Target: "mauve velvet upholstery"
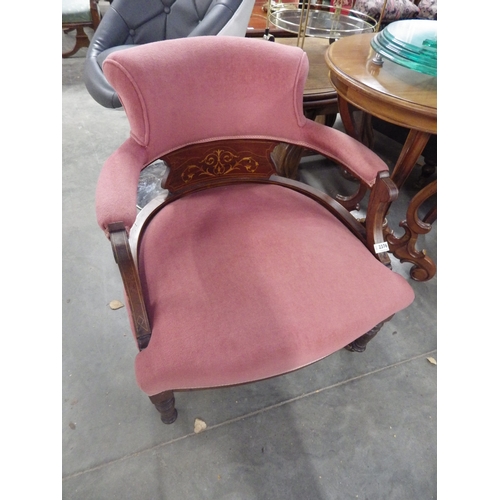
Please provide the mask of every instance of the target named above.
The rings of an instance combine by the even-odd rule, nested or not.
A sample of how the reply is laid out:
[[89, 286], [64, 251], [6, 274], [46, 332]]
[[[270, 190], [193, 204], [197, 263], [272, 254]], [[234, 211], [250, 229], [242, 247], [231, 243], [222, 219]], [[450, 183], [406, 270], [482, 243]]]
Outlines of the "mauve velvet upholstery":
[[342, 348], [397, 311], [409, 305], [414, 298], [412, 289], [401, 276], [386, 268], [328, 211], [313, 200], [282, 186], [264, 185], [239, 185], [210, 189], [175, 201], [162, 210], [148, 226], [142, 239], [139, 266], [148, 311], [153, 330], [150, 345], [136, 356], [136, 375], [139, 386], [149, 395], [172, 389], [212, 387], [247, 382], [281, 374], [314, 362]]
[[[337, 351], [412, 302], [413, 290], [403, 277], [384, 267], [344, 225], [319, 203], [295, 191], [278, 185], [246, 183], [209, 189], [187, 195], [168, 204], [154, 216], [142, 235], [138, 257], [138, 268], [153, 334], [148, 346], [136, 355], [136, 378], [141, 389], [151, 396], [164, 391], [222, 386], [262, 379], [300, 368]], [[301, 97], [309, 65], [303, 50], [258, 40], [229, 37], [204, 37], [155, 43], [113, 54], [105, 61], [104, 72], [119, 93], [131, 125], [131, 136], [105, 163], [98, 184], [96, 206], [99, 223], [106, 232], [108, 223], [122, 221], [130, 228], [136, 217], [137, 180], [141, 169], [160, 156], [185, 145], [221, 139], [262, 138], [302, 144], [339, 160], [372, 184], [378, 171], [388, 168], [373, 152], [342, 133], [304, 118]]]
[[130, 138], [108, 159], [103, 168], [97, 191], [98, 222], [105, 231], [108, 223], [120, 220], [129, 228], [133, 223], [136, 213], [136, 189], [140, 170], [162, 155], [188, 144], [226, 138], [263, 138], [295, 143], [317, 151], [344, 164], [371, 187], [379, 171], [387, 170], [386, 164], [374, 153], [348, 135], [305, 118], [302, 106], [304, 84], [308, 73], [308, 58], [302, 49], [256, 39], [208, 36], [156, 42], [111, 54], [104, 63], [103, 72], [119, 94], [131, 126]]

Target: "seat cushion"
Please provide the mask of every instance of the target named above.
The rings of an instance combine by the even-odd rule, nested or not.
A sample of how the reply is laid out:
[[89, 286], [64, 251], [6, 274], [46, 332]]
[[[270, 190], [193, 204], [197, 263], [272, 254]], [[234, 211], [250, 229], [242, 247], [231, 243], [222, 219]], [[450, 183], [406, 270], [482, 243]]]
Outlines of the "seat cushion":
[[148, 347], [136, 356], [136, 375], [139, 387], [150, 396], [168, 390], [224, 386], [267, 378], [305, 366], [340, 349], [412, 302], [414, 297], [412, 289], [405, 279], [382, 265], [351, 232], [323, 207], [306, 196], [281, 186], [257, 184], [216, 188], [196, 193], [180, 199], [163, 208], [146, 229], [140, 246], [139, 271], [144, 284], [145, 300], [152, 326], [152, 337]]

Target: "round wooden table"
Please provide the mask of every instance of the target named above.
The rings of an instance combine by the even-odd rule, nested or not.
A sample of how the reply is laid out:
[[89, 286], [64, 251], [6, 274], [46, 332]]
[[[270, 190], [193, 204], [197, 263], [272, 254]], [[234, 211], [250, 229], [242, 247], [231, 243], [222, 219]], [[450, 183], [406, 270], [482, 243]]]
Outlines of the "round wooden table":
[[[339, 111], [347, 133], [356, 138], [361, 139], [354, 124], [353, 107], [364, 111], [366, 114], [409, 129], [409, 133], [393, 171], [391, 177], [399, 188], [405, 183], [431, 135], [437, 133], [437, 78], [414, 71], [386, 60], [380, 66], [374, 62], [375, 52], [371, 47], [370, 42], [374, 34], [359, 34], [339, 39], [330, 45], [325, 55], [331, 81], [337, 90]], [[426, 281], [436, 274], [436, 265], [425, 252], [416, 250], [417, 235], [429, 232], [437, 216], [437, 210], [433, 209], [421, 220], [417, 212], [424, 201], [437, 192], [437, 180], [422, 189], [411, 201], [408, 207], [406, 220], [400, 223], [406, 233], [398, 239], [388, 227], [387, 241], [391, 252], [403, 262], [410, 262], [414, 264], [411, 273], [412, 278], [418, 281]]]

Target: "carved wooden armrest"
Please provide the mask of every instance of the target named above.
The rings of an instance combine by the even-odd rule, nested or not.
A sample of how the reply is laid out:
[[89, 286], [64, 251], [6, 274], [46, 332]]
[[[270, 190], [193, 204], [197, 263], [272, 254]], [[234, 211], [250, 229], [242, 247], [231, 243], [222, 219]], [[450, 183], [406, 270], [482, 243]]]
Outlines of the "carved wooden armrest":
[[371, 252], [387, 267], [391, 267], [390, 260], [388, 253], [389, 248], [387, 243], [384, 238], [384, 231], [385, 217], [391, 203], [397, 199], [399, 191], [394, 182], [390, 179], [390, 175], [388, 171], [382, 171], [377, 174], [376, 181], [371, 191], [367, 211], [365, 227], [366, 227], [366, 237], [367, 245]]
[[125, 289], [129, 307], [133, 321], [135, 334], [139, 350], [146, 348], [149, 342], [151, 335], [151, 329], [145, 305], [141, 286], [138, 271], [133, 260], [126, 229], [123, 222], [116, 222], [108, 225], [109, 235], [115, 260], [117, 262]]

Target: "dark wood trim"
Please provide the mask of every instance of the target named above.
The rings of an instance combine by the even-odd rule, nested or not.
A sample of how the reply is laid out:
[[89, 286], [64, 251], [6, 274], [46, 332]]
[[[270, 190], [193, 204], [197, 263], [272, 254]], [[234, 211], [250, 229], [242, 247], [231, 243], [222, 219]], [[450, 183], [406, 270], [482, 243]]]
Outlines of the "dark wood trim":
[[137, 269], [133, 260], [126, 230], [122, 222], [109, 224], [108, 228], [110, 235], [110, 239], [116, 263], [117, 263], [122, 277], [132, 318], [134, 324], [135, 334], [139, 350], [146, 348], [151, 337], [151, 329], [142, 291], [141, 285]]
[[[144, 207], [137, 219], [131, 234], [130, 241], [134, 257], [140, 242], [140, 235], [153, 215], [165, 205], [186, 194], [219, 186], [237, 184], [244, 182], [273, 183], [292, 189], [310, 197], [324, 206], [346, 226], [358, 239], [364, 243], [373, 255], [386, 265], [390, 266], [390, 259], [386, 252], [376, 253], [374, 245], [384, 242], [384, 220], [389, 204], [397, 198], [398, 190], [386, 171], [380, 172], [370, 194], [365, 226], [361, 223], [338, 201], [319, 190], [300, 182], [278, 175], [277, 171], [284, 168], [276, 168], [274, 164], [283, 159], [283, 155], [275, 152], [283, 149], [283, 144], [264, 140], [236, 140], [232, 141], [216, 141], [188, 146], [162, 157], [168, 168], [161, 186], [169, 191], [167, 195], [161, 195]], [[298, 152], [291, 144], [291, 152]]]

